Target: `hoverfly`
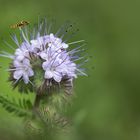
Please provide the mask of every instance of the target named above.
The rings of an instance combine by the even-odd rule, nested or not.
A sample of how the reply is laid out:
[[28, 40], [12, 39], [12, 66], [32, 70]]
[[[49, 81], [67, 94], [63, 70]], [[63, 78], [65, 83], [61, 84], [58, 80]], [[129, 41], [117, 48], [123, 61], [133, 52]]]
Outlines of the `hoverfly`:
[[14, 28], [12, 29], [23, 27], [29, 24], [29, 22], [27, 21], [22, 21], [18, 23], [10, 26], [10, 28]]

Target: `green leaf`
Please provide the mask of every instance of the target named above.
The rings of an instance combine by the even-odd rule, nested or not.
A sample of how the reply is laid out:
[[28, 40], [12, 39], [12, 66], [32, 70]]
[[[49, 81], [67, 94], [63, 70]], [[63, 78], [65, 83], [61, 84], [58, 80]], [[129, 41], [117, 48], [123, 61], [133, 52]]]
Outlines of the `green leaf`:
[[10, 100], [10, 99], [7, 98], [9, 97], [3, 97], [1, 94], [0, 96], [0, 103], [4, 109], [10, 113], [12, 113], [20, 117], [31, 116], [31, 110], [33, 107], [33, 106], [30, 100], [28, 99], [29, 100], [23, 99], [19, 99], [18, 104], [15, 100], [15, 99]]

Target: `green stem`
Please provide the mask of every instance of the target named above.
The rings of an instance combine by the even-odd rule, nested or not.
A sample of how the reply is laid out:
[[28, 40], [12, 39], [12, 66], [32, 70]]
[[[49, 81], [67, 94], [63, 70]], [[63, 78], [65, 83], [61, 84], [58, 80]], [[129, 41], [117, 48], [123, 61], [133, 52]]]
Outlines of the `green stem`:
[[34, 103], [34, 109], [38, 109], [39, 107], [40, 102], [41, 98], [41, 95], [37, 94], [36, 95]]

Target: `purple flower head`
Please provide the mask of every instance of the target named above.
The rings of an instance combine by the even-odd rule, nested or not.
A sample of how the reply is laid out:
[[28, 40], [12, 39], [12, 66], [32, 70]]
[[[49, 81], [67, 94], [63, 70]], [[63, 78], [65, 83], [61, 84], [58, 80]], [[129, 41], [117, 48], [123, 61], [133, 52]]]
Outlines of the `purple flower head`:
[[34, 75], [34, 73], [32, 69], [31, 68], [30, 62], [29, 59], [26, 58], [24, 59], [21, 61], [20, 61], [17, 59], [14, 60], [13, 65], [15, 68], [15, 70], [13, 74], [13, 78], [17, 80], [20, 80], [18, 79], [23, 78], [24, 83], [27, 84], [28, 84], [29, 80], [30, 82], [29, 77], [30, 77]]
[[[28, 29], [25, 30], [20, 28], [20, 30], [22, 42], [19, 42], [15, 34], [12, 38], [18, 47], [15, 51], [14, 55], [4, 52], [0, 55], [12, 59], [12, 63], [9, 70], [11, 74], [10, 75], [10, 81], [12, 81], [14, 87], [20, 85], [20, 91], [22, 91], [23, 87], [22, 88], [21, 83], [28, 90], [23, 90], [26, 91], [31, 91], [36, 90], [39, 94], [49, 92], [60, 88], [61, 87], [66, 87], [64, 88], [71, 87], [72, 89], [72, 83], [73, 79], [77, 78], [78, 75], [86, 75], [80, 67], [81, 65], [87, 61], [83, 61], [85, 58], [78, 55], [83, 51], [82, 46], [82, 45], [75, 48], [71, 50], [69, 48], [73, 45], [79, 44], [80, 43], [84, 41], [77, 41], [69, 43], [64, 40], [64, 35], [68, 32], [64, 32], [64, 28], [70, 28], [64, 26], [63, 29], [63, 33], [61, 27], [58, 32], [56, 34], [50, 33], [48, 32], [47, 27], [45, 20], [41, 22], [40, 22], [38, 28], [34, 27], [33, 32], [29, 33]], [[82, 60], [82, 64], [78, 64], [76, 63], [80, 60]]]

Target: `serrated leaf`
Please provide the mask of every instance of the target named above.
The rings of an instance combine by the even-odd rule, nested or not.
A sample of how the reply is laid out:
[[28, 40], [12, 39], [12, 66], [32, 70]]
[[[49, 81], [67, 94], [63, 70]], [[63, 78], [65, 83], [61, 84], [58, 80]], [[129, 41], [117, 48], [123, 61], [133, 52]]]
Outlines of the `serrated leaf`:
[[7, 99], [9, 97], [3, 97], [1, 94], [0, 96], [0, 103], [4, 109], [10, 113], [12, 113], [20, 117], [25, 117], [23, 116], [31, 115], [32, 102], [31, 104], [30, 100], [23, 99], [19, 99], [18, 104], [15, 100], [14, 98], [12, 101]]

